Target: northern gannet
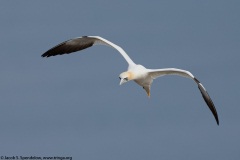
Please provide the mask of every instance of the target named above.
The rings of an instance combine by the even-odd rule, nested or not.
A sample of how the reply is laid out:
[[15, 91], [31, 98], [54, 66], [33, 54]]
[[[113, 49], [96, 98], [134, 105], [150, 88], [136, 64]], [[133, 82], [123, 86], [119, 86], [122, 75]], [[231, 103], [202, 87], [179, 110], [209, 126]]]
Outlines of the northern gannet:
[[139, 85], [143, 87], [147, 94], [149, 98], [150, 96], [150, 88], [153, 81], [155, 79], [162, 76], [169, 75], [176, 75], [192, 79], [197, 84], [202, 96], [212, 113], [218, 125], [219, 125], [218, 115], [213, 102], [212, 101], [209, 95], [204, 87], [197, 78], [193, 76], [193, 74], [188, 71], [180, 69], [174, 68], [152, 69], [148, 69], [143, 66], [139, 64], [135, 64], [125, 51], [119, 46], [101, 37], [97, 36], [81, 36], [83, 37], [79, 37], [71, 39], [61, 43], [45, 52], [42, 56], [43, 57], [49, 57], [58, 55], [67, 54], [85, 49], [90, 47], [94, 45], [104, 45], [109, 46], [118, 50], [120, 54], [124, 57], [128, 64], [128, 70], [124, 72], [119, 75], [120, 81], [120, 85], [127, 82], [132, 80], [134, 81]]

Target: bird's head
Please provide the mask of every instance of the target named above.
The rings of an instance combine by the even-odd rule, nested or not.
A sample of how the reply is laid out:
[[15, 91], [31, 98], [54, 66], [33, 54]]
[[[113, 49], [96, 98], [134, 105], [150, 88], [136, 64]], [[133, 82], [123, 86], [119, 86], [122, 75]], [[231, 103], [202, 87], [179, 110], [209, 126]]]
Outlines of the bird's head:
[[128, 71], [126, 72], [124, 72], [119, 75], [120, 83], [121, 86], [122, 84], [131, 80], [133, 80], [133, 73]]

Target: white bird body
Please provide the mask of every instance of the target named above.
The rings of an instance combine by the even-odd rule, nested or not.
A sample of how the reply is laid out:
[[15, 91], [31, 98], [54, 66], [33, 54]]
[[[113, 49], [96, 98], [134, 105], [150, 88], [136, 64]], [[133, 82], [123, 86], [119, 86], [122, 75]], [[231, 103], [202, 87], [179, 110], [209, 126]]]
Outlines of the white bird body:
[[213, 103], [205, 88], [203, 86], [190, 72], [185, 70], [174, 68], [152, 69], [148, 69], [143, 66], [139, 64], [135, 64], [125, 51], [122, 48], [115, 44], [101, 37], [97, 36], [83, 36], [66, 41], [52, 48], [43, 54], [42, 53], [42, 57], [48, 57], [58, 55], [67, 54], [85, 49], [94, 45], [106, 45], [111, 47], [119, 51], [119, 52], [124, 58], [128, 64], [128, 70], [124, 72], [119, 75], [120, 81], [120, 85], [124, 83], [132, 80], [136, 82], [138, 85], [142, 86], [145, 90], [148, 96], [150, 97], [150, 90], [153, 80], [159, 77], [167, 75], [178, 75], [184, 77], [189, 78], [193, 80], [197, 83], [199, 89], [206, 103], [214, 116], [217, 123], [218, 125], [219, 123], [217, 112]]
[[128, 71], [124, 72], [121, 75], [120, 73], [120, 77], [121, 81], [120, 80], [120, 85], [124, 83], [126, 81], [122, 81], [124, 80], [124, 77], [128, 77], [128, 80], [126, 82], [130, 80], [133, 80], [138, 84], [143, 87], [146, 91], [148, 96], [150, 96], [150, 87], [153, 81], [153, 77], [149, 74], [149, 70], [147, 69], [143, 66], [138, 64], [139, 65], [134, 65], [129, 68]]

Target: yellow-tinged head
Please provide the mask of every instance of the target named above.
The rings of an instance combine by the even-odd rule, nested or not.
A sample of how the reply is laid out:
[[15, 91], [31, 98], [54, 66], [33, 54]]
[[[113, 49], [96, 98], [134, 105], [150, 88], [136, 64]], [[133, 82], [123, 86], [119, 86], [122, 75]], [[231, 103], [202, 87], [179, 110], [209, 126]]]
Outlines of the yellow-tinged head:
[[124, 72], [119, 75], [120, 81], [120, 85], [131, 80], [133, 80], [134, 75], [133, 74], [132, 72], [128, 71], [126, 72]]

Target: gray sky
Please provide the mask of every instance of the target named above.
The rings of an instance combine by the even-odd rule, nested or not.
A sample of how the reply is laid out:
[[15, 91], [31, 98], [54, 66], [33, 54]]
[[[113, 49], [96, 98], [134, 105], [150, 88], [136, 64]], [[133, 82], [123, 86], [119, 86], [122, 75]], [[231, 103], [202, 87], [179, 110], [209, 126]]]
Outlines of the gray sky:
[[[127, 0], [117, 1], [57, 1], [0, 1], [0, 18], [1, 22], [0, 37], [0, 72], [1, 76], [0, 91], [1, 99], [0, 104], [0, 156], [70, 156], [74, 159], [101, 160], [117, 160], [128, 159], [149, 160], [162, 159], [166, 160], [185, 159], [201, 160], [206, 159], [230, 160], [240, 158], [240, 132], [239, 81], [240, 21], [240, 1], [234, 0], [225, 1], [221, 0], [200, 1], [196, 0], [132, 1]], [[163, 77], [153, 82], [150, 100], [146, 95], [145, 91], [133, 82], [119, 86], [118, 75], [127, 69], [127, 63], [116, 50], [103, 46], [97, 46], [75, 54], [47, 58], [40, 58], [41, 54], [55, 45], [65, 40], [84, 35], [96, 35], [101, 36], [121, 46], [131, 57], [136, 62], [150, 68], [174, 67], [189, 70], [202, 82], [214, 102], [219, 115], [220, 125], [218, 126], [203, 99], [195, 83], [189, 79], [173, 76]]]

